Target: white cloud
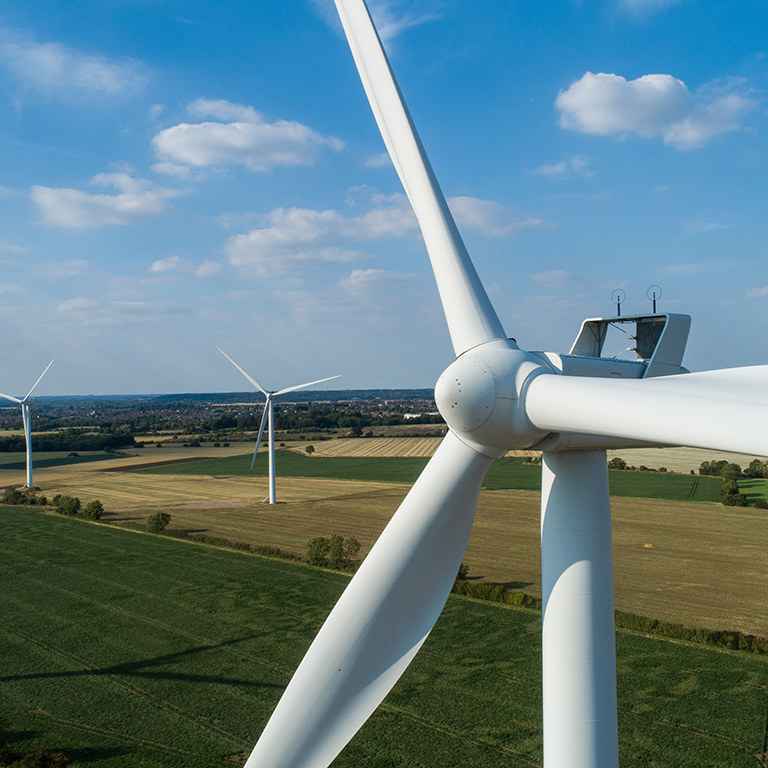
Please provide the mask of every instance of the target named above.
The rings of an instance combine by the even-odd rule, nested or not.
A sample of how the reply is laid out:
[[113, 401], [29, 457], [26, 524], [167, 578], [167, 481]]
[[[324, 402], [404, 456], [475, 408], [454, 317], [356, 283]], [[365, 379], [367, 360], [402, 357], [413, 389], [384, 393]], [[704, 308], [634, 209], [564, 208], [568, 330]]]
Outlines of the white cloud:
[[560, 111], [560, 127], [595, 135], [622, 135], [633, 133], [645, 138], [662, 137], [665, 144], [684, 150], [698, 148], [722, 133], [740, 129], [745, 115], [757, 107], [757, 102], [735, 92], [735, 82], [727, 86], [701, 88], [696, 94], [692, 94], [684, 82], [665, 74], [646, 75], [631, 81], [613, 74], [587, 72], [583, 77], [558, 94], [555, 105]]
[[567, 178], [574, 174], [590, 178], [595, 175], [595, 171], [590, 168], [592, 161], [589, 157], [582, 155], [575, 155], [556, 164], [544, 164], [536, 168], [533, 172], [539, 175], [560, 178]]
[[689, 221], [683, 223], [686, 230], [686, 234], [690, 235], [730, 228], [731, 224], [726, 224], [710, 221], [701, 215]]
[[679, 264], [677, 265], [669, 265], [658, 268], [660, 272], [665, 274], [680, 275], [701, 273], [704, 269], [703, 265], [697, 264]]
[[[350, 244], [377, 239], [419, 236], [417, 220], [404, 194], [395, 194], [390, 196], [372, 195], [373, 209], [358, 216], [346, 217], [333, 210], [320, 211], [295, 208], [274, 210], [263, 218], [264, 227], [231, 237], [223, 247], [231, 265], [248, 273], [264, 276], [280, 273], [299, 264], [310, 265], [358, 260], [368, 258], [363, 252], [349, 248]], [[521, 219], [514, 216], [507, 207], [495, 202], [466, 197], [455, 197], [448, 201], [459, 227], [478, 229], [486, 237], [508, 237], [525, 228], [551, 226], [545, 221], [533, 218]]]
[[[369, 0], [368, 5], [375, 22], [381, 38], [385, 44], [389, 43], [405, 30], [429, 21], [439, 18], [431, 9], [420, 13], [415, 10], [418, 3], [410, 0], [408, 4], [411, 8], [410, 13], [399, 13], [396, 9], [397, 2], [390, 0]], [[338, 26], [338, 15], [333, 6], [333, 0], [313, 0], [314, 3], [332, 25]]]
[[0, 242], [0, 253], [11, 253], [15, 254], [20, 255], [26, 252], [26, 249], [21, 246], [17, 245]]
[[[385, 44], [393, 40], [404, 31], [429, 21], [439, 18], [435, 13], [429, 11], [420, 13], [413, 12], [400, 14], [395, 10], [393, 0], [373, 0], [369, 4], [373, 17], [381, 38]], [[416, 3], [409, 3], [413, 8]]]
[[196, 117], [211, 117], [228, 122], [181, 123], [158, 133], [152, 140], [154, 151], [163, 164], [153, 167], [160, 172], [178, 173], [176, 167], [180, 164], [196, 167], [241, 164], [255, 171], [267, 171], [277, 165], [312, 165], [322, 149], [326, 147], [339, 152], [344, 144], [337, 139], [323, 136], [298, 122], [282, 120], [269, 123], [251, 107], [220, 100], [214, 101], [200, 99], [189, 104], [187, 108], [190, 114]]
[[630, 10], [635, 12], [644, 13], [649, 13], [677, 4], [683, 0], [622, 0], [622, 4]]
[[262, 118], [253, 108], [245, 105], [231, 103], [225, 100], [208, 100], [201, 98], [187, 104], [187, 112], [191, 115], [198, 118], [210, 117], [224, 121], [259, 122]]
[[534, 172], [539, 175], [566, 177], [568, 170], [568, 165], [565, 160], [555, 164], [544, 164], [536, 168]]
[[509, 208], [497, 202], [468, 197], [452, 197], [447, 200], [459, 228], [471, 228], [479, 230], [482, 234], [488, 237], [508, 237], [524, 229], [533, 228], [551, 228], [552, 225], [543, 220], [531, 217], [521, 219], [513, 215]]
[[360, 258], [361, 254], [340, 247], [345, 219], [335, 211], [320, 211], [292, 208], [288, 209], [280, 208], [271, 212], [265, 219], [268, 226], [231, 237], [223, 247], [231, 265], [248, 273], [263, 276], [283, 272], [288, 268], [299, 263], [314, 264], [355, 260]]
[[768, 298], [768, 286], [764, 286], [766, 287], [752, 289], [746, 294], [748, 298]]
[[357, 294], [385, 289], [412, 282], [417, 279], [417, 275], [376, 269], [353, 269], [349, 276], [340, 280], [337, 284], [343, 291], [353, 294]]
[[532, 274], [531, 277], [534, 281], [549, 288], [561, 288], [569, 286], [579, 285], [583, 282], [574, 274], [564, 270], [550, 270]]
[[183, 261], [179, 256], [170, 256], [153, 262], [149, 269], [150, 272], [157, 273], [163, 273], [173, 271], [177, 269], [182, 265]]
[[206, 260], [194, 270], [194, 276], [204, 278], [213, 276], [219, 273], [221, 269], [221, 265], [217, 262], [212, 260]]
[[38, 43], [27, 36], [17, 32], [3, 31], [0, 35], [0, 57], [20, 80], [29, 86], [43, 91], [77, 91], [82, 93], [108, 95], [132, 94], [144, 86], [146, 78], [137, 73], [139, 66], [135, 61], [115, 61], [102, 56], [92, 56], [57, 43]]
[[191, 176], [191, 172], [189, 166], [168, 162], [157, 162], [150, 167], [152, 171], [159, 174], [175, 176], [182, 179], [189, 179]]
[[35, 269], [35, 273], [41, 275], [49, 280], [54, 279], [54, 280], [66, 277], [80, 276], [90, 266], [90, 262], [84, 259], [71, 259], [66, 261], [56, 262], [48, 262], [38, 265]]
[[43, 215], [43, 222], [48, 225], [71, 228], [88, 229], [106, 225], [126, 225], [171, 214], [175, 208], [167, 201], [183, 192], [156, 186], [147, 179], [135, 179], [125, 173], [106, 174], [101, 172], [91, 179], [92, 185], [111, 186], [119, 190], [117, 195], [99, 194], [89, 194], [75, 189], [35, 186], [31, 187], [31, 198]]
[[365, 164], [364, 162], [365, 167], [374, 168], [381, 168], [388, 167], [392, 165], [391, 159], [388, 153], [386, 152], [372, 156], [366, 159]]
[[83, 297], [77, 297], [59, 303], [56, 311], [75, 320], [83, 325], [92, 326], [115, 325], [156, 322], [161, 319], [169, 316], [189, 313], [189, 309], [169, 302], [161, 301], [144, 302], [118, 301], [104, 301]]

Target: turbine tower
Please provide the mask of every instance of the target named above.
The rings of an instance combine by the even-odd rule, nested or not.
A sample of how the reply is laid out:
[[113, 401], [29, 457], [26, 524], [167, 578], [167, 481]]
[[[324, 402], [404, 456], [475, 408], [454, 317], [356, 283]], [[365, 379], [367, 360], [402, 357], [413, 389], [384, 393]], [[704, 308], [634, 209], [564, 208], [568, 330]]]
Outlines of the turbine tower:
[[217, 346], [216, 348], [234, 365], [253, 386], [265, 395], [266, 400], [253, 457], [251, 468], [254, 466], [256, 455], [266, 424], [268, 423], [269, 476], [269, 504], [276, 504], [276, 486], [274, 434], [274, 425], [273, 402], [275, 398], [283, 394], [294, 391], [337, 378], [341, 375], [338, 375], [274, 391], [267, 391], [222, 350]]
[[621, 318], [587, 320], [570, 355], [526, 352], [507, 336], [469, 257], [406, 108], [364, 0], [334, 0], [383, 139], [417, 217], [431, 261], [456, 357], [437, 382], [435, 398], [450, 430], [331, 612], [293, 677], [246, 764], [246, 768], [326, 768], [386, 696], [426, 639], [450, 592], [469, 537], [483, 479], [492, 461], [514, 448], [543, 450], [542, 521], [544, 765], [548, 768], [617, 768], [618, 744], [610, 509], [605, 448], [635, 443], [676, 445], [768, 455], [768, 366], [690, 373], [680, 366], [690, 318], [678, 314], [638, 318], [638, 361], [625, 361], [600, 357], [606, 327]]
[[24, 429], [26, 449], [26, 487], [32, 487], [33, 483], [33, 467], [32, 450], [31, 427], [30, 405], [29, 401], [32, 393], [38, 384], [52, 364], [53, 360], [51, 361], [24, 398], [18, 398], [0, 393], [0, 397], [21, 405], [23, 425]]

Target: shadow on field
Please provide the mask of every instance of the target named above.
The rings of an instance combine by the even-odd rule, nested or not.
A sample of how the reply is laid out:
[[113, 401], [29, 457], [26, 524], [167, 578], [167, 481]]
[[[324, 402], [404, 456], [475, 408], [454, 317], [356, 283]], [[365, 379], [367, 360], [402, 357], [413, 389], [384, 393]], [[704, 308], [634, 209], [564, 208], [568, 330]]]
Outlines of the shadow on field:
[[[499, 586], [511, 591], [518, 591], [535, 584], [532, 582], [510, 581], [504, 582], [488, 581], [487, 584], [492, 588]], [[473, 582], [474, 581], [480, 582], [484, 579], [484, 575], [468, 575], [461, 580]]]
[[119, 676], [160, 679], [198, 683], [222, 684], [260, 688], [285, 689], [285, 684], [265, 683], [234, 679], [212, 675], [204, 675], [185, 672], [164, 671], [156, 668], [176, 663], [180, 660], [194, 655], [216, 650], [239, 643], [265, 636], [267, 632], [215, 644], [200, 645], [186, 650], [147, 659], [119, 664], [97, 669], [89, 668], [57, 672], [40, 672], [16, 675], [0, 676], [0, 682], [5, 682], [22, 680], [61, 679], [82, 677]]
[[66, 752], [68, 758], [78, 765], [99, 761], [110, 758], [136, 754], [138, 750], [134, 748], [124, 747], [101, 747], [96, 748], [67, 749]]
[[41, 733], [39, 731], [25, 730], [8, 730], [1, 721], [0, 723], [0, 745], [4, 743], [12, 745], [18, 742], [25, 742], [40, 737]]
[[523, 589], [527, 587], [533, 586], [533, 582], [508, 581], [510, 582], [492, 582], [491, 585], [495, 587], [495, 586], [499, 586], [503, 587], [508, 590], [513, 591], [518, 591]]

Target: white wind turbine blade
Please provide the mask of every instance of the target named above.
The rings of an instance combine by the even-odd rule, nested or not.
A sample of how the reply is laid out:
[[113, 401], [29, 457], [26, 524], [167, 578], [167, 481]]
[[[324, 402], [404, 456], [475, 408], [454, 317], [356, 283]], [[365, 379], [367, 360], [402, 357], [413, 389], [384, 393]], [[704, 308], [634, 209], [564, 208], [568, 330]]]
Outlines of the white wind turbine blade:
[[42, 373], [38, 379], [32, 387], [24, 398], [22, 402], [28, 400], [32, 393], [54, 361], [55, 360], [51, 360], [51, 361]]
[[454, 349], [457, 355], [488, 340], [506, 338], [506, 334], [470, 259], [422, 145], [393, 74], [364, 0], [334, 0], [370, 104], [391, 158], [417, 217], [431, 261]]
[[524, 406], [527, 417], [535, 427], [545, 431], [580, 433], [684, 446], [768, 456], [768, 365], [634, 380], [548, 375], [541, 375], [531, 380], [525, 395]]
[[216, 347], [242, 374], [249, 382], [266, 396], [269, 394], [266, 390], [247, 373], [231, 358], [220, 348], [217, 345]]
[[283, 394], [301, 389], [340, 377], [342, 375], [334, 375], [336, 376], [329, 377], [322, 379], [302, 384], [297, 385], [282, 389], [274, 393], [275, 397]]
[[326, 768], [388, 693], [421, 646], [441, 612], [453, 584], [468, 541], [482, 481], [492, 460], [479, 454], [449, 433], [364, 561], [320, 631], [295, 674], [245, 766], [250, 768]]
[[255, 463], [255, 459], [265, 427], [267, 421], [269, 410], [269, 395], [264, 408], [262, 418], [260, 423], [260, 427], [254, 452], [252, 462], [251, 469], [253, 469]]
[[16, 403], [21, 405], [22, 401], [22, 400], [18, 398], [8, 395], [0, 393], [0, 397]]

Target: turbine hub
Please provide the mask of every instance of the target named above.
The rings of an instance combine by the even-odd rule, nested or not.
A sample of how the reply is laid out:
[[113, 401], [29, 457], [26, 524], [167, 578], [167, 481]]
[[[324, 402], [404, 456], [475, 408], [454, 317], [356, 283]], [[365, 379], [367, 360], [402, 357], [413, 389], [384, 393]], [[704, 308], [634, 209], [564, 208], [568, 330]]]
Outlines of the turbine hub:
[[494, 340], [473, 348], [459, 356], [442, 374], [435, 387], [435, 397], [438, 409], [451, 430], [464, 442], [485, 455], [499, 457], [509, 450], [530, 448], [544, 438], [547, 433], [536, 429], [526, 417], [521, 401], [530, 380], [541, 373], [552, 373], [540, 361], [505, 340]]

